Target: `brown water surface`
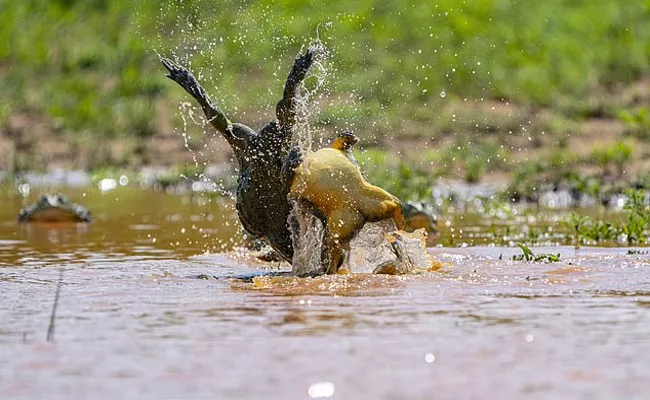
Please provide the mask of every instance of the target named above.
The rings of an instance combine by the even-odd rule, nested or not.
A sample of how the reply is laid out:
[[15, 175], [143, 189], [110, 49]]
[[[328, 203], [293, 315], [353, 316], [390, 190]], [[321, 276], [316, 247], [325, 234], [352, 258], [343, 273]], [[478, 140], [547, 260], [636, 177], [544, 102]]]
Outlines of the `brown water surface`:
[[[648, 398], [650, 378], [650, 255], [628, 253], [628, 249], [552, 247], [532, 249], [536, 252], [562, 253], [561, 262], [552, 264], [506, 261], [521, 250], [509, 247], [434, 248], [430, 251], [444, 266], [439, 272], [399, 277], [356, 274], [299, 279], [277, 273], [289, 267], [260, 263], [246, 253], [214, 254], [231, 248], [239, 232], [230, 202], [119, 188], [104, 194], [92, 189], [66, 192], [72, 200], [89, 206], [96, 220], [91, 225], [53, 226], [19, 225], [15, 218], [24, 200], [8, 191], [0, 194], [0, 398], [197, 398], [224, 399], [239, 398], [306, 399], [312, 397], [398, 399], [518, 398], [637, 399]], [[60, 272], [62, 279], [53, 344], [45, 340]]]
[[25, 224], [18, 223], [17, 216], [20, 209], [35, 202], [46, 191], [36, 189], [31, 197], [24, 198], [5, 188], [0, 191], [0, 266], [13, 265], [38, 265], [68, 262], [74, 263], [121, 259], [121, 261], [167, 258], [181, 258], [206, 252], [222, 252], [241, 242], [237, 220], [232, 201], [221, 198], [210, 198], [198, 195], [172, 195], [158, 192], [127, 187], [118, 187], [118, 189], [104, 193], [95, 188], [62, 190], [70, 201], [81, 204], [90, 209], [93, 219], [92, 224], [49, 224], [45, 223]]

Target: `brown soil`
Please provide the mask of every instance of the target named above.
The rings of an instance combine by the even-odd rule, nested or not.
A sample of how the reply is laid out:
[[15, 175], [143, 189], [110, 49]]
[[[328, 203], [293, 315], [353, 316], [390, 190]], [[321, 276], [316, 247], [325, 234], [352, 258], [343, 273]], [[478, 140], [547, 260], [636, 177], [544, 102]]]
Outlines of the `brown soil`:
[[[22, 113], [11, 115], [5, 127], [0, 127], [0, 170], [15, 168], [37, 170], [89, 168], [104, 165], [112, 165], [124, 168], [137, 168], [144, 165], [161, 166], [193, 164], [195, 156], [199, 163], [219, 164], [232, 162], [232, 153], [226, 142], [219, 135], [213, 135], [210, 126], [188, 126], [190, 139], [186, 142], [174, 120], [177, 111], [173, 106], [161, 100], [156, 106], [155, 135], [145, 139], [123, 138], [99, 142], [95, 139], [83, 140], [64, 131], [51, 120], [43, 116]], [[559, 119], [551, 110], [543, 109], [536, 110], [497, 100], [473, 101], [450, 100], [440, 112], [440, 126], [433, 126], [416, 118], [406, 118], [392, 136], [385, 136], [378, 141], [369, 138], [371, 133], [357, 132], [361, 137], [368, 136], [361, 144], [362, 148], [377, 145], [406, 159], [423, 149], [440, 149], [456, 140], [459, 134], [470, 140], [474, 137], [488, 138], [510, 150], [512, 159], [528, 159], [555, 151], [560, 140], [565, 140], [567, 149], [585, 160], [595, 147], [608, 145], [625, 138], [625, 123], [613, 118], [593, 118], [578, 122]], [[622, 106], [633, 107], [650, 102], [650, 78], [646, 78], [620, 90], [616, 97]], [[650, 143], [635, 140], [632, 160], [627, 172], [631, 174], [639, 174], [650, 170]], [[268, 118], [266, 110], [249, 110], [243, 115], [248, 125], [258, 128]], [[585, 162], [585, 170], [594, 167]], [[326, 127], [324, 133], [331, 133]]]

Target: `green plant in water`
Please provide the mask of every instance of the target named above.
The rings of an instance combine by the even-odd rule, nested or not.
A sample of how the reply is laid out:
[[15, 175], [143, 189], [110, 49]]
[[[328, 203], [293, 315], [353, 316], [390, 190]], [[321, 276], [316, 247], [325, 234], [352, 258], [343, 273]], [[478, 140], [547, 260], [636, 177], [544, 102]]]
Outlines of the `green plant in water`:
[[628, 244], [647, 243], [647, 237], [646, 233], [650, 228], [650, 208], [646, 201], [644, 191], [636, 189], [627, 189], [624, 193], [627, 199], [624, 209], [627, 213], [627, 218], [622, 228], [622, 232], [626, 235]]
[[522, 243], [518, 243], [517, 246], [522, 250], [522, 254], [518, 255], [514, 255], [512, 258], [513, 261], [541, 262], [546, 262], [550, 263], [555, 262], [560, 262], [561, 253], [553, 254], [539, 254], [535, 255], [529, 247]]
[[585, 239], [598, 243], [616, 241], [623, 235], [628, 245], [641, 244], [648, 243], [647, 237], [647, 233], [650, 229], [650, 210], [643, 190], [635, 189], [627, 189], [624, 193], [627, 197], [627, 201], [624, 208], [626, 215], [624, 220], [619, 224], [601, 220], [593, 221], [588, 216], [582, 216], [576, 213], [571, 213], [562, 221], [572, 232], [575, 248], [578, 249]]
[[563, 219], [563, 224], [567, 226], [572, 230], [574, 246], [576, 250], [580, 248], [582, 237], [585, 231], [585, 228], [590, 221], [589, 217], [582, 216], [572, 211], [564, 221]]
[[584, 230], [584, 235], [585, 237], [598, 243], [606, 241], [615, 241], [618, 236], [618, 229], [615, 225], [610, 222], [603, 221], [599, 220], [592, 224], [585, 225]]

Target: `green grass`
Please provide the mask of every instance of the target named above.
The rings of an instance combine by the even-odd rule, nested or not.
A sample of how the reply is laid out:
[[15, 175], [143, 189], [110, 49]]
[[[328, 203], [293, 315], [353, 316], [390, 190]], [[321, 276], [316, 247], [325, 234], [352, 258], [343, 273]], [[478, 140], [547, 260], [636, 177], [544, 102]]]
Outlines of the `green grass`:
[[623, 209], [623, 217], [616, 222], [605, 221], [601, 220], [593, 220], [589, 217], [572, 212], [564, 219], [563, 224], [570, 229], [575, 247], [579, 248], [581, 244], [585, 243], [592, 244], [600, 244], [608, 242], [623, 242], [629, 245], [635, 245], [648, 244], [648, 234], [650, 231], [650, 206], [647, 201], [643, 190], [628, 189], [623, 192], [627, 200]]
[[650, 142], [650, 112], [648, 106], [643, 106], [631, 111], [625, 110], [619, 111], [618, 118], [626, 124], [626, 134], [637, 137]]
[[19, 2], [2, 0], [0, 32], [0, 102], [15, 111], [25, 110], [48, 115], [73, 133], [89, 132], [102, 136], [135, 135], [145, 137], [153, 133], [154, 102], [160, 98], [173, 101], [184, 97], [177, 87], [166, 82], [153, 50], [185, 59], [201, 76], [212, 94], [234, 115], [245, 109], [271, 105], [276, 100], [293, 55], [318, 32], [332, 50], [330, 93], [354, 93], [362, 104], [367, 99], [374, 108], [345, 118], [367, 120], [382, 116], [391, 122], [407, 118], [412, 104], [426, 104], [432, 111], [423, 118], [434, 121], [438, 105], [452, 98], [502, 98], [543, 106], [577, 105], [596, 88], [630, 82], [648, 71], [650, 48], [650, 1], [638, 0], [628, 2], [551, 0], [544, 2], [514, 2], [506, 0], [484, 0], [461, 3], [453, 0], [418, 3], [402, 0], [380, 3], [368, 0], [326, 2], [289, 0], [248, 2], [200, 0], [177, 2], [109, 0], [28, 0]]
[[625, 165], [629, 162], [632, 154], [633, 148], [631, 144], [627, 142], [618, 142], [612, 145], [602, 145], [594, 148], [591, 155], [591, 159], [599, 165], [603, 170], [603, 176], [607, 176], [613, 173], [619, 178], [623, 173]]
[[[560, 261], [561, 253], [553, 254], [549, 253], [539, 254], [534, 254], [532, 250], [529, 247], [522, 243], [517, 243], [517, 246], [522, 250], [522, 254], [512, 256], [512, 261], [542, 262], [552, 263]], [[499, 257], [502, 259], [502, 256]]]

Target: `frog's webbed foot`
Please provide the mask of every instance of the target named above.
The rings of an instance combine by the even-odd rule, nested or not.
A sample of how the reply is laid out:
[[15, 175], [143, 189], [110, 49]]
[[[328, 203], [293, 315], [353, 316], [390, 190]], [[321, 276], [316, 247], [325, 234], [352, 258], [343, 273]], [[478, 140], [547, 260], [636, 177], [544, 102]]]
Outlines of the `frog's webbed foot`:
[[297, 84], [303, 80], [312, 65], [314, 61], [315, 55], [319, 48], [317, 44], [312, 44], [314, 45], [309, 46], [307, 50], [304, 54], [298, 54], [294, 60], [294, 64], [288, 78], [287, 82], [287, 86], [290, 86], [289, 83]]
[[290, 138], [292, 130], [295, 124], [296, 115], [295, 111], [299, 85], [305, 78], [309, 70], [313, 64], [317, 53], [319, 52], [322, 45], [318, 42], [313, 44], [302, 54], [298, 54], [294, 60], [294, 63], [286, 81], [282, 99], [277, 103], [276, 110], [276, 115], [281, 127], [281, 131], [285, 137]]
[[182, 87], [203, 105], [205, 103], [209, 103], [209, 99], [204, 90], [190, 71], [181, 65], [169, 59], [160, 56], [160, 60], [169, 73], [165, 76], [174, 81]]
[[177, 63], [169, 59], [159, 56], [161, 62], [169, 72], [166, 76], [170, 79], [174, 81], [183, 88], [187, 92], [194, 97], [202, 108], [207, 119], [212, 126], [224, 135], [232, 143], [242, 139], [235, 136], [232, 130], [232, 125], [226, 116], [219, 107], [212, 102], [202, 86], [198, 82], [192, 73], [188, 69]]

